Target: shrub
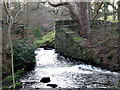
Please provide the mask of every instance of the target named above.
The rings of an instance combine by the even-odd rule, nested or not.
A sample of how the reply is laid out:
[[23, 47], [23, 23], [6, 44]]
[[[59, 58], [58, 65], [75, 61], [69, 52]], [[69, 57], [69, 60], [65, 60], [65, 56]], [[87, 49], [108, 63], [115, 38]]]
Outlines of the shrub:
[[[23, 74], [27, 73], [26, 72], [22, 70], [18, 70], [15, 74], [16, 86], [16, 88], [21, 88], [22, 86], [22, 82], [21, 84], [20, 79], [23, 75]], [[12, 77], [13, 79], [12, 75], [9, 75], [9, 76], [2, 80], [2, 87], [3, 89], [8, 88], [10, 87], [13, 81]], [[11, 86], [11, 88], [12, 88], [12, 87]]]
[[35, 57], [34, 50], [35, 52], [35, 47], [31, 41], [33, 40], [29, 39], [25, 38], [27, 39], [17, 40], [13, 42], [14, 54], [14, 65], [15, 71], [19, 69], [25, 68], [23, 69], [28, 70], [34, 67], [35, 63]]
[[22, 82], [16, 82], [16, 86], [15, 84], [16, 88], [22, 88]]

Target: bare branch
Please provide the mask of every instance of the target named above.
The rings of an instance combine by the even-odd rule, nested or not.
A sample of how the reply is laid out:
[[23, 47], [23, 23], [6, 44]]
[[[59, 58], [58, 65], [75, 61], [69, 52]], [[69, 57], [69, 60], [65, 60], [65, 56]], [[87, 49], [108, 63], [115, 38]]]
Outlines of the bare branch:
[[25, 7], [26, 3], [22, 6], [24, 7], [20, 9], [15, 15], [14, 17], [13, 17], [7, 7], [6, 3], [4, 1], [3, 4], [6, 12], [11, 19], [12, 19], [12, 20], [14, 24], [14, 20], [17, 18], [18, 14], [22, 11], [22, 9]]
[[102, 5], [103, 5], [103, 3], [102, 1], [98, 9], [97, 10], [96, 14], [91, 21], [92, 21], [98, 16], [99, 10], [100, 10]]
[[63, 6], [67, 6], [70, 14], [71, 18], [79, 23], [79, 18], [76, 13], [75, 13], [72, 5], [68, 2], [61, 2], [57, 4], [53, 4], [49, 2], [48, 2], [51, 6], [56, 7]]
[[14, 21], [16, 19], [18, 15], [23, 9], [27, 3], [25, 3], [23, 7], [23, 8], [20, 9], [16, 14], [14, 18]]
[[13, 18], [10, 12], [7, 7], [6, 3], [4, 1], [3, 3], [4, 7], [6, 12], [11, 19], [13, 19]]
[[63, 8], [63, 10], [59, 16], [63, 16], [61, 15], [66, 16], [71, 15], [69, 14], [64, 15], [65, 8], [64, 10]]
[[61, 2], [57, 4], [53, 4], [50, 2], [47, 3], [54, 7], [64, 6], [67, 5], [67, 2]]

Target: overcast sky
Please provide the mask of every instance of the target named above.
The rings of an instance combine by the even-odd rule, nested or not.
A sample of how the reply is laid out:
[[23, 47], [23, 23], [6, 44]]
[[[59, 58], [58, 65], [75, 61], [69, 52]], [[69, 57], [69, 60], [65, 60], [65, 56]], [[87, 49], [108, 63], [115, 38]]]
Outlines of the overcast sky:
[[34, 2], [49, 1], [52, 2], [59, 2], [60, 1], [65, 2], [69, 1], [70, 2], [75, 2], [73, 1], [78, 2], [91, 2], [92, 1], [99, 2], [103, 1], [102, 2], [110, 1], [111, 2], [116, 1], [114, 2], [120, 1], [120, 0], [0, 0], [1, 1], [11, 1], [9, 2], [21, 1]]

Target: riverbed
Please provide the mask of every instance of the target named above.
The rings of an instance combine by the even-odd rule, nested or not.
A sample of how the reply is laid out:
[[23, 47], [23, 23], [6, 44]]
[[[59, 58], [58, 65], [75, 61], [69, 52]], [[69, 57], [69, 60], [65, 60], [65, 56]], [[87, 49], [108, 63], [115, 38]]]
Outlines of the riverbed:
[[[53, 88], [49, 86], [46, 85], [49, 84], [55, 84], [58, 86], [55, 88], [115, 88], [117, 84], [118, 80], [118, 73], [116, 72], [112, 72], [108, 70], [102, 69], [98, 67], [93, 67], [95, 66], [85, 64], [81, 62], [72, 61], [68, 58], [66, 58], [56, 53], [54, 49], [49, 49], [45, 50], [44, 48], [39, 48], [35, 51], [36, 57], [36, 65], [34, 69], [29, 72], [22, 78], [20, 80], [22, 83], [22, 88]], [[51, 81], [47, 83], [43, 83], [39, 81], [44, 77], [50, 77], [50, 79]]]

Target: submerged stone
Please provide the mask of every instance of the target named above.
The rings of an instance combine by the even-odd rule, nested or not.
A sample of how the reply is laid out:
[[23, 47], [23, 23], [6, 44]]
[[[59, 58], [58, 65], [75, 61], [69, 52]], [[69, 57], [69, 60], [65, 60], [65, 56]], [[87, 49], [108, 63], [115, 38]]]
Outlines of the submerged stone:
[[55, 88], [59, 85], [53, 84], [47, 84], [47, 86], [49, 86], [53, 88]]

